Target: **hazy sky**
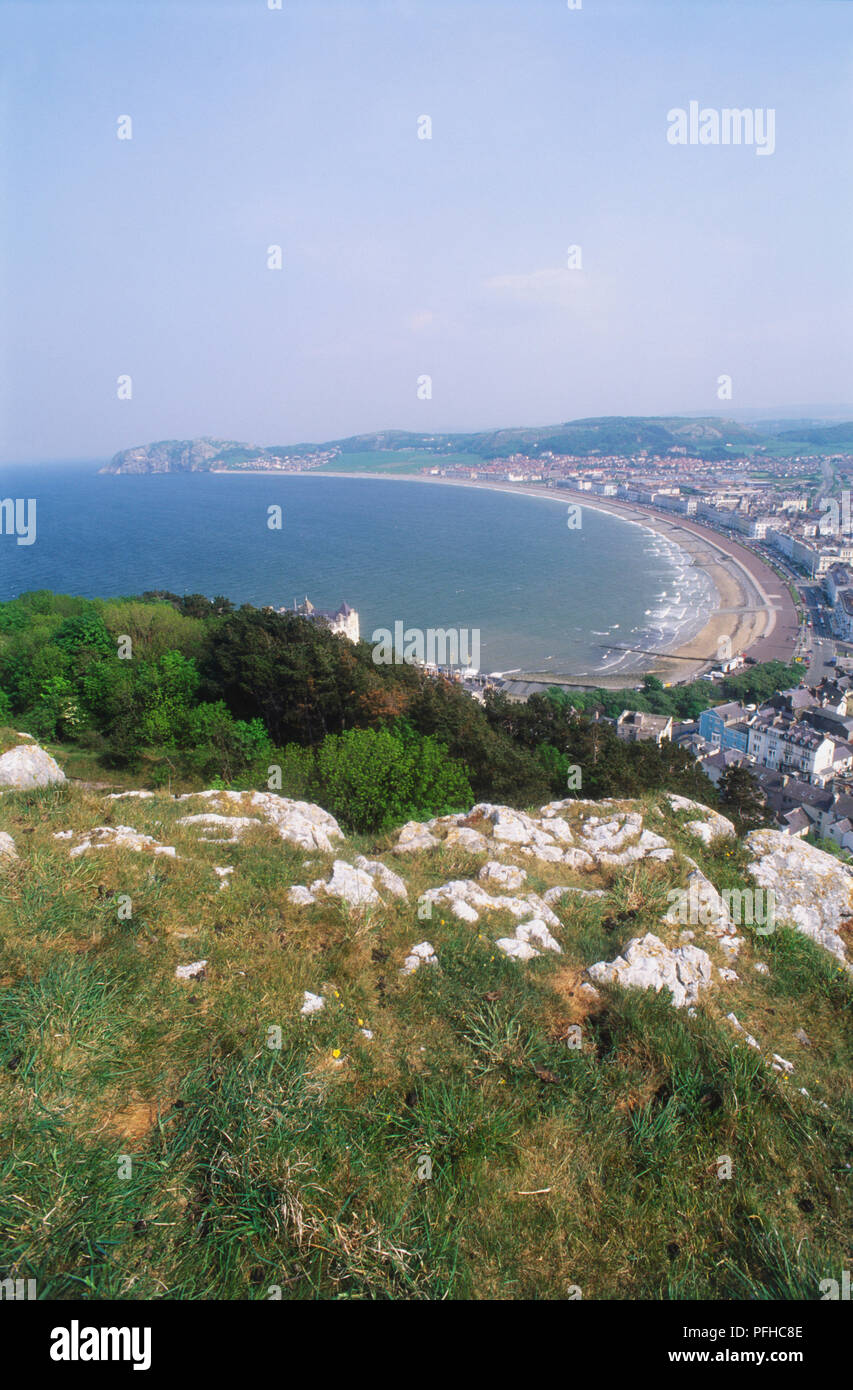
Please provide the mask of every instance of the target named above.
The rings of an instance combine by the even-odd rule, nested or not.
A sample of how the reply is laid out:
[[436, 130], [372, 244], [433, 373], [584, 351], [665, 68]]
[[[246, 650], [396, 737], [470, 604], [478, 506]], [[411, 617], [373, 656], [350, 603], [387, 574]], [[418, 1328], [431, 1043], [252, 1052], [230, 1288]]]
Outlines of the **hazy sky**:
[[[0, 458], [98, 458], [148, 440], [211, 435], [268, 444], [320, 440], [376, 429], [475, 429], [616, 413], [724, 412], [717, 378], [732, 377], [732, 409], [850, 400], [853, 335], [851, 149], [853, 145], [853, 4], [840, 0], [660, 0], [585, 0], [578, 11], [562, 0], [287, 0], [271, 11], [266, 0], [128, 0], [8, 3], [0, 8], [0, 279], [3, 311]], [[703, 108], [774, 108], [775, 151], [761, 156], [754, 146], [670, 144], [667, 113], [693, 101]], [[117, 400], [117, 377], [132, 376], [132, 401]], [[283, 269], [267, 269], [267, 247], [282, 246]], [[583, 269], [568, 269], [568, 246], [580, 245]], [[432, 399], [417, 398], [419, 375], [432, 377]], [[118, 119], [130, 115], [133, 139], [117, 139]], [[418, 117], [432, 121], [432, 140], [418, 139]]]

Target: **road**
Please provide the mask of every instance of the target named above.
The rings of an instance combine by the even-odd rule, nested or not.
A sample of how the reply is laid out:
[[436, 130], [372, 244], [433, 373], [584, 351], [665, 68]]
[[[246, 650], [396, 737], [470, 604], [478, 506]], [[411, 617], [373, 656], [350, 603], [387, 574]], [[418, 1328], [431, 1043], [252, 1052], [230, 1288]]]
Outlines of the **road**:
[[816, 685], [826, 678], [833, 678], [836, 674], [836, 666], [828, 659], [836, 656], [836, 645], [833, 640], [823, 637], [815, 637], [813, 645], [811, 659], [808, 669], [808, 684], [812, 686]]

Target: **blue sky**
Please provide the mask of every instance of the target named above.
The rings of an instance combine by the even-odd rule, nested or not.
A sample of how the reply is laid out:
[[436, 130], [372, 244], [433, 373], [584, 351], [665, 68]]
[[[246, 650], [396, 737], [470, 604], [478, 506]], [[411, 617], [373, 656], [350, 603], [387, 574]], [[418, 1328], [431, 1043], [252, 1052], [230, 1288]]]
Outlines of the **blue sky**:
[[[731, 409], [766, 407], [785, 415], [797, 402], [849, 402], [851, 373], [851, 192], [853, 4], [832, 0], [649, 3], [584, 0], [579, 12], [559, 0], [368, 0], [286, 0], [273, 11], [264, 0], [6, 2], [0, 12], [0, 279], [2, 310], [1, 459], [96, 458], [147, 440], [208, 435], [269, 443], [322, 440], [374, 429], [473, 429], [598, 415], [728, 411], [716, 395], [719, 376], [732, 376]], [[703, 106], [775, 109], [775, 152], [763, 158], [750, 146], [671, 146], [666, 113], [693, 100]], [[116, 399], [117, 376], [132, 375], [133, 400]], [[267, 246], [282, 246], [283, 270], [266, 269]], [[133, 117], [133, 140], [115, 136], [121, 115]], [[567, 246], [581, 246], [582, 270], [567, 268]], [[419, 375], [432, 377], [432, 399], [416, 398]], [[417, 139], [418, 116], [432, 120], [432, 140]]]

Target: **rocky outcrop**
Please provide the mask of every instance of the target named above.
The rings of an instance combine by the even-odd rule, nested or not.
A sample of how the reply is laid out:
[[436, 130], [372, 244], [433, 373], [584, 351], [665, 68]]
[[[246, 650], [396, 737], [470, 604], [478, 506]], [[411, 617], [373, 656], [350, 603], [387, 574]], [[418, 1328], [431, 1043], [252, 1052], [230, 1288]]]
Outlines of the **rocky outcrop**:
[[842, 925], [853, 917], [853, 873], [835, 857], [801, 841], [774, 830], [757, 830], [746, 836], [746, 845], [754, 857], [749, 866], [750, 875], [762, 889], [773, 894], [773, 914], [776, 924], [788, 923], [829, 951], [851, 969], [845, 944], [840, 932]]
[[725, 817], [693, 800], [674, 794], [668, 794], [667, 799], [672, 809], [678, 812], [694, 812], [697, 817], [686, 823], [686, 829], [709, 846], [718, 838], [731, 838], [735, 836], [735, 828], [732, 822]]
[[518, 867], [489, 860], [479, 871], [478, 878], [480, 882], [493, 884], [511, 892], [521, 889], [527, 878], [527, 871]]
[[[666, 823], [661, 811], [613, 801], [591, 802], [570, 798], [545, 804], [535, 814], [482, 802], [469, 811], [406, 824], [398, 833], [392, 852], [404, 857], [441, 851], [484, 857], [475, 877], [452, 878], [426, 889], [418, 898], [417, 915], [423, 920], [445, 912], [472, 926], [501, 912], [514, 923], [492, 938], [497, 949], [518, 962], [533, 960], [545, 953], [562, 954], [572, 919], [570, 905], [605, 900], [609, 889], [564, 882], [537, 893], [526, 888], [530, 877], [553, 881], [557, 865], [583, 878], [640, 862], [665, 863], [675, 859], [675, 849], [659, 831]], [[848, 966], [844, 927], [853, 917], [853, 872], [832, 856], [776, 831], [755, 831], [745, 840], [752, 857], [749, 870], [757, 889], [737, 891], [737, 912], [732, 906], [734, 889], [721, 894], [692, 858], [680, 858], [690, 866], [686, 887], [669, 890], [670, 908], [659, 920], [663, 933], [632, 937], [613, 960], [599, 960], [585, 971], [592, 982], [655, 990], [670, 989], [675, 1007], [690, 1006], [710, 984], [738, 984], [735, 966], [745, 939], [737, 931], [743, 919], [768, 933], [786, 920]], [[301, 849], [332, 857], [346, 840], [335, 818], [318, 806], [266, 792], [209, 790], [169, 799], [186, 804], [177, 824], [207, 844], [235, 844], [259, 826], [273, 826], [282, 840]], [[312, 882], [289, 886], [286, 899], [297, 909], [335, 900], [358, 912], [407, 904], [410, 895], [405, 878], [380, 860], [357, 855], [353, 862], [337, 856], [325, 870], [321, 859], [306, 859], [304, 868], [317, 864]], [[70, 857], [113, 847], [175, 857], [176, 849], [133, 827], [100, 825], [89, 831], [54, 831], [56, 840], [69, 841]], [[696, 802], [673, 794], [665, 799], [678, 821], [707, 846], [733, 835], [732, 823]], [[406, 974], [437, 959], [431, 943], [411, 947], [402, 972]], [[744, 918], [740, 911], [763, 889], [772, 903], [770, 918], [765, 909]], [[219, 888], [228, 888], [235, 867], [226, 864], [213, 867]], [[11, 838], [0, 833], [0, 859], [17, 854]], [[37, 746], [13, 750], [14, 754], [48, 758]], [[136, 796], [142, 804], [152, 793], [112, 793], [107, 800]], [[766, 975], [767, 964], [754, 960], [753, 970]]]
[[37, 745], [29, 744], [16, 746], [0, 756], [0, 790], [27, 790], [65, 783], [66, 779], [65, 774], [50, 754]]
[[210, 790], [177, 797], [178, 802], [204, 801], [211, 809], [184, 817], [180, 823], [231, 830], [230, 840], [238, 839], [252, 826], [268, 824], [275, 828], [282, 839], [303, 849], [332, 852], [336, 841], [343, 841], [345, 837], [334, 817], [317, 805], [287, 798], [271, 792], [247, 792]]
[[115, 827], [101, 826], [86, 832], [63, 831], [54, 833], [55, 839], [77, 841], [70, 849], [70, 857], [77, 857], [90, 851], [114, 848], [126, 848], [137, 852], [150, 851], [155, 854], [176, 857], [176, 848], [163, 845], [152, 837], [127, 826], [120, 825]]
[[[432, 819], [424, 823], [408, 822], [399, 832], [393, 851], [401, 855], [434, 848], [460, 846], [474, 853], [488, 854], [499, 860], [516, 855], [552, 864], [557, 863], [580, 873], [600, 867], [620, 867], [645, 858], [664, 861], [674, 858], [674, 850], [663, 837], [644, 827], [642, 813], [613, 808], [610, 802], [595, 803], [570, 799], [545, 804], [536, 816], [504, 806], [481, 802], [468, 813]], [[602, 807], [610, 813], [601, 815]]]
[[335, 860], [331, 876], [328, 880], [318, 879], [311, 884], [308, 891], [315, 900], [320, 897], [336, 898], [353, 907], [362, 907], [381, 904], [382, 900], [374, 885], [371, 875], [363, 869], [356, 868], [342, 860]]
[[408, 900], [408, 891], [405, 883], [402, 878], [379, 861], [369, 860], [363, 856], [357, 856], [355, 860], [355, 868], [365, 873], [389, 895], [404, 900]]
[[558, 954], [562, 953], [560, 945], [553, 936], [544, 921], [535, 918], [518, 926], [511, 938], [501, 937], [494, 943], [508, 956], [524, 960], [539, 956], [542, 949]]
[[477, 922], [482, 912], [505, 911], [516, 917], [539, 916], [551, 926], [559, 927], [559, 920], [544, 900], [534, 893], [526, 893], [523, 897], [495, 896], [485, 891], [481, 884], [472, 880], [454, 880], [429, 890], [420, 896], [419, 904], [444, 905], [456, 916], [468, 922]]
[[704, 950], [691, 944], [680, 945], [670, 950], [655, 934], [647, 933], [643, 938], [636, 937], [629, 941], [622, 954], [610, 962], [599, 962], [589, 967], [587, 974], [597, 983], [617, 983], [624, 987], [659, 990], [666, 988], [670, 990], [674, 1007], [678, 1008], [695, 1004], [701, 990], [711, 986], [714, 968], [710, 957]]

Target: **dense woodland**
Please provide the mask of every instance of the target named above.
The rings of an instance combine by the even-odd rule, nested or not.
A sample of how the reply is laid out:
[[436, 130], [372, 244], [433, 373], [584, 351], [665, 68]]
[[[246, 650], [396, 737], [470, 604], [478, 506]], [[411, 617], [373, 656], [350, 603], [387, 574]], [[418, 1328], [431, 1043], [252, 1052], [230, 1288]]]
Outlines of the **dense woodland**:
[[[624, 744], [596, 716], [631, 707], [691, 717], [721, 697], [707, 682], [671, 690], [649, 677], [641, 691], [578, 693], [553, 690], [519, 705], [498, 694], [481, 706], [451, 682], [433, 679], [411, 665], [375, 665], [368, 643], [355, 644], [293, 614], [233, 605], [227, 598], [156, 593], [100, 601], [36, 590], [0, 605], [0, 723], [23, 729], [38, 738], [89, 750], [103, 767], [123, 768], [152, 787], [182, 779], [195, 784], [270, 787], [287, 795], [317, 800], [354, 829], [373, 829], [415, 817], [464, 809], [477, 799], [526, 806], [563, 796], [629, 796], [665, 788], [715, 803], [716, 792], [686, 752], [672, 745]], [[771, 662], [726, 681], [726, 697], [757, 700], [800, 675], [793, 669]]]

